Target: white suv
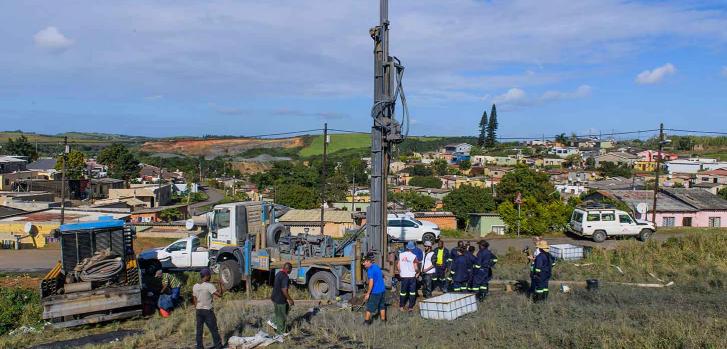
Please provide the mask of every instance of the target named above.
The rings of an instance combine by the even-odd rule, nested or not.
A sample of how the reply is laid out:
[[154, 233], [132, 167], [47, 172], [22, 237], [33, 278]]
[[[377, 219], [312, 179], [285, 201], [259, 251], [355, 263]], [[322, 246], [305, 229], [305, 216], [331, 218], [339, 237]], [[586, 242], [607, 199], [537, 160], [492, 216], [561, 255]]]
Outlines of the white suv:
[[417, 220], [410, 214], [389, 214], [388, 216], [387, 233], [391, 239], [399, 241], [415, 241], [420, 242], [429, 241], [433, 242], [439, 239], [441, 233], [438, 225], [431, 222]]
[[614, 208], [605, 208], [579, 207], [574, 210], [568, 227], [569, 231], [581, 236], [590, 237], [596, 242], [603, 242], [610, 236], [636, 236], [639, 240], [644, 241], [648, 239], [656, 230], [654, 226], [651, 222], [633, 219], [628, 213]]

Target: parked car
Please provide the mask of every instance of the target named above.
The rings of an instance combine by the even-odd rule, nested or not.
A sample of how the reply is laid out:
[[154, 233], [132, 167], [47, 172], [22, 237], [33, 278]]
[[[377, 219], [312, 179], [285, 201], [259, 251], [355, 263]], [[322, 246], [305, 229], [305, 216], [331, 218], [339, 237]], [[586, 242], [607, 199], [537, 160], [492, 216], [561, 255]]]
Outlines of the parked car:
[[437, 224], [427, 221], [416, 220], [412, 214], [389, 214], [388, 216], [387, 233], [392, 240], [401, 241], [415, 241], [420, 242], [429, 241], [433, 242], [439, 239], [441, 232]]
[[200, 240], [195, 236], [190, 237], [178, 240], [165, 247], [152, 249], [143, 251], [139, 256], [139, 260], [153, 262], [158, 261], [155, 266], [163, 269], [178, 270], [200, 269], [209, 266], [209, 251], [200, 245]]
[[647, 240], [656, 230], [652, 222], [634, 219], [629, 213], [614, 208], [592, 207], [578, 207], [573, 211], [569, 225], [568, 230], [575, 234], [586, 237], [590, 237], [594, 241], [599, 243], [605, 241], [608, 237], [615, 236], [634, 236], [643, 241]]

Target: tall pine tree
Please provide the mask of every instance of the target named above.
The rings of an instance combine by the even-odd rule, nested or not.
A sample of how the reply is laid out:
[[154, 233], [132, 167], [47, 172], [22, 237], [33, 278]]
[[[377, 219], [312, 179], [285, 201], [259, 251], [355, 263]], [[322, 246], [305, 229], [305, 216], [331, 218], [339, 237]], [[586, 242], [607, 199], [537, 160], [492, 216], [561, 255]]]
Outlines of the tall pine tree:
[[487, 139], [487, 133], [488, 117], [485, 109], [482, 115], [479, 125], [479, 134], [477, 144], [479, 147], [483, 147], [486, 143]]
[[496, 135], [498, 126], [496, 106], [493, 103], [487, 127], [487, 135], [485, 143], [486, 147], [494, 147], [496, 143]]

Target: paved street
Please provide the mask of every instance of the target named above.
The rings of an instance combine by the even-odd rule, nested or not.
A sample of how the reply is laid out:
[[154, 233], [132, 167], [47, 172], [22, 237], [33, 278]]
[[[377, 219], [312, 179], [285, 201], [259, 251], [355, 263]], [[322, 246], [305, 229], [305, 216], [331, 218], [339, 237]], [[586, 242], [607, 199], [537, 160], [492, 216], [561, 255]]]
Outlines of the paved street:
[[224, 197], [224, 192], [214, 188], [205, 187], [203, 190], [207, 195], [208, 199], [204, 201], [195, 203], [189, 206], [190, 213], [193, 215], [199, 215], [205, 212], [201, 212], [200, 208], [204, 206], [211, 205], [215, 204], [221, 201]]

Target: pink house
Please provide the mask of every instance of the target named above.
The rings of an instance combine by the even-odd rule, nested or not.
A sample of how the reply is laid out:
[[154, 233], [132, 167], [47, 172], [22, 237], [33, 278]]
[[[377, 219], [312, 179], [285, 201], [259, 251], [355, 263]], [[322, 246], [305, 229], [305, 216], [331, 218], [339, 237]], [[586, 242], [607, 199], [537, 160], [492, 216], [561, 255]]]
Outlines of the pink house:
[[[665, 188], [659, 191], [657, 198], [656, 223], [657, 227], [727, 227], [727, 200], [702, 189], [672, 188]], [[601, 197], [607, 197], [621, 201], [630, 207], [636, 219], [652, 221], [653, 211], [653, 190], [601, 190], [589, 198], [597, 200]], [[646, 205], [646, 212], [638, 212], [637, 207], [641, 204]]]
[[[649, 162], [656, 161], [659, 155], [659, 151], [645, 150], [637, 154], [642, 161], [647, 161]], [[661, 157], [662, 155], [662, 161], [668, 161], [675, 160], [678, 158], [678, 154], [669, 153], [662, 152]]]

